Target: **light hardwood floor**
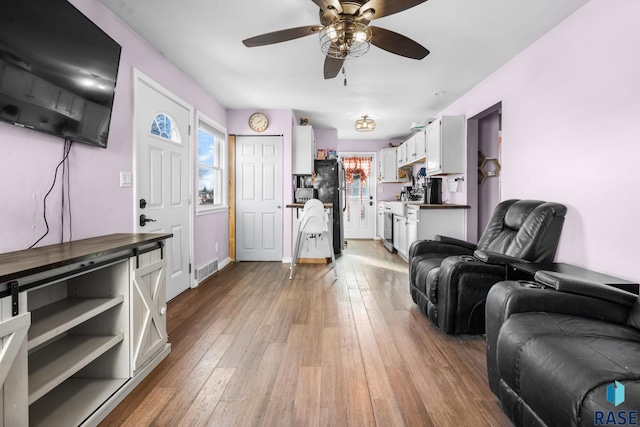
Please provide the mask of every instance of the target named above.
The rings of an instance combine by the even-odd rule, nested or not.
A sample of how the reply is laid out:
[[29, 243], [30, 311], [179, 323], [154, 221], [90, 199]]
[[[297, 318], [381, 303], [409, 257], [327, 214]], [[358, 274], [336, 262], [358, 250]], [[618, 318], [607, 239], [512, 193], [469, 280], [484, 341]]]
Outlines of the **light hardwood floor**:
[[235, 263], [168, 303], [168, 331], [173, 352], [103, 421], [102, 426], [315, 426], [511, 426], [487, 384], [484, 340], [482, 336], [446, 336], [430, 323], [411, 300], [408, 288], [408, 266], [397, 255], [388, 253], [379, 242], [351, 240], [337, 263], [339, 279], [334, 282], [332, 271], [325, 265], [298, 265], [293, 281], [288, 279], [289, 265], [280, 263]]

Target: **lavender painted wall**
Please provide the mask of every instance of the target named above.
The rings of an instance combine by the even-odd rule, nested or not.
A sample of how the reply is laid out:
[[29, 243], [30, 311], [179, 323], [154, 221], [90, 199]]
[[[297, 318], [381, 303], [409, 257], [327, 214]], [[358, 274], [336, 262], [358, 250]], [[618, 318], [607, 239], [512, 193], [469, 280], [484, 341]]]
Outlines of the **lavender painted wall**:
[[[74, 240], [117, 232], [132, 232], [134, 225], [133, 189], [119, 187], [119, 172], [133, 170], [132, 121], [132, 75], [134, 67], [219, 123], [226, 125], [226, 111], [220, 104], [149, 45], [97, 0], [70, 0], [73, 4], [118, 42], [123, 47], [108, 148], [106, 150], [75, 143], [70, 156], [70, 181]], [[42, 199], [52, 183], [55, 167], [62, 157], [63, 139], [57, 138], [0, 123], [0, 194], [3, 203], [0, 212], [0, 253], [23, 249], [31, 245], [44, 231]], [[195, 264], [210, 259], [215, 255], [221, 259], [228, 257], [228, 221], [225, 212], [197, 217], [194, 221], [195, 247]], [[58, 186], [46, 203], [51, 232], [39, 245], [58, 243], [60, 238], [60, 204]], [[210, 247], [219, 241], [220, 253], [213, 254]]]
[[637, 243], [640, 239], [640, 230], [636, 225], [640, 208], [638, 162], [640, 146], [637, 142], [640, 131], [640, 84], [640, 56], [633, 54], [640, 44], [640, 26], [636, 25], [640, 12], [640, 3], [635, 0], [592, 0], [582, 8], [515, 58], [444, 110], [442, 114], [464, 114], [469, 118], [502, 100], [503, 111], [503, 157], [502, 198], [534, 198], [562, 202], [569, 208], [556, 260], [634, 280], [640, 280], [637, 268]]

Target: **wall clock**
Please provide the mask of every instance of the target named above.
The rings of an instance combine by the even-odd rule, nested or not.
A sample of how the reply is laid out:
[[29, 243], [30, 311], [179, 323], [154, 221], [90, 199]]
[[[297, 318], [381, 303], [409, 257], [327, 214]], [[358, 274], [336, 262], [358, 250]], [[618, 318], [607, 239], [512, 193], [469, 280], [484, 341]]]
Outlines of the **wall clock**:
[[266, 130], [268, 126], [268, 119], [266, 115], [262, 113], [256, 112], [250, 116], [249, 121], [249, 126], [253, 131], [258, 132], [262, 132]]

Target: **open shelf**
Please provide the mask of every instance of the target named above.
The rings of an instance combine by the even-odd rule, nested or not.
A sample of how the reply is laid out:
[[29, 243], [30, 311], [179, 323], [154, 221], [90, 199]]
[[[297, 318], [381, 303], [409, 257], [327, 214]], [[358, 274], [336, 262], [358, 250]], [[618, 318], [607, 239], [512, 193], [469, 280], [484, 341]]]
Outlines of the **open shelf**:
[[125, 378], [105, 379], [77, 378], [70, 378], [57, 387], [53, 392], [47, 394], [29, 407], [29, 426], [64, 426], [79, 425], [129, 380]]
[[29, 356], [28, 376], [29, 390], [29, 406], [33, 403], [77, 372], [123, 340], [125, 334], [121, 333], [113, 336], [103, 335], [68, 335]]
[[124, 296], [120, 295], [112, 298], [69, 298], [47, 305], [32, 312], [32, 324], [28, 333], [28, 348], [29, 350], [42, 344], [58, 335], [67, 331], [93, 317], [98, 315], [123, 302]]

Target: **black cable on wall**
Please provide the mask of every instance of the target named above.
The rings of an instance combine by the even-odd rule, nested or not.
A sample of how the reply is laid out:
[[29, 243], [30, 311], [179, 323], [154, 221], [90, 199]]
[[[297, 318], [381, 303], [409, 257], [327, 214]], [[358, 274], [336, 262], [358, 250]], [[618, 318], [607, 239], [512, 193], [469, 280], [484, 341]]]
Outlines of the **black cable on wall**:
[[[62, 209], [61, 214], [63, 226], [61, 236], [61, 243], [63, 242], [64, 236], [64, 205], [65, 183], [64, 179], [66, 170], [69, 169], [69, 155], [72, 145], [72, 141], [66, 138], [63, 151], [63, 157], [56, 167], [52, 184], [50, 188], [44, 197], [43, 202], [43, 217], [46, 229], [45, 233], [28, 248], [31, 249], [47, 236], [50, 230], [47, 218], [47, 207], [46, 205], [48, 196], [52, 193], [56, 183], [59, 169], [63, 166], [62, 183]], [[69, 216], [71, 216], [70, 201], [70, 195], [68, 195], [69, 201]], [[66, 185], [69, 186], [69, 174], [66, 172], [67, 180]], [[67, 193], [69, 193], [68, 188], [67, 189]]]

